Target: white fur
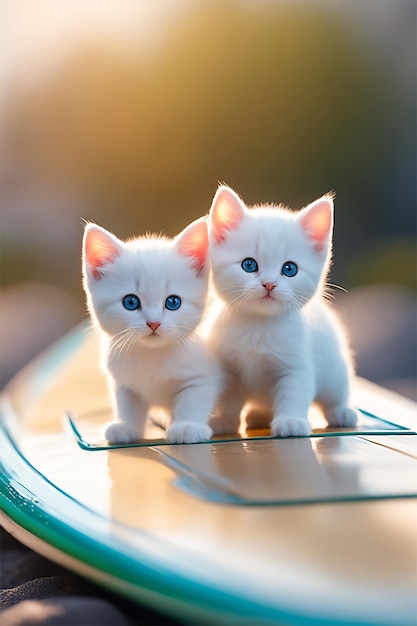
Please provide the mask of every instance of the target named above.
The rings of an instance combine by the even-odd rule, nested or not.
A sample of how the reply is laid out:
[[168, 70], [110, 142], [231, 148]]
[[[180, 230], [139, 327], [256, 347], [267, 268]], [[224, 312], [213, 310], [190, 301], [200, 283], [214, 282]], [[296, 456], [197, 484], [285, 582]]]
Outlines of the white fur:
[[[95, 224], [86, 225], [83, 247], [83, 276], [88, 305], [92, 319], [102, 335], [103, 365], [108, 377], [114, 401], [115, 421], [107, 426], [104, 437], [111, 442], [127, 443], [143, 438], [147, 416], [153, 407], [163, 408], [171, 418], [166, 437], [170, 443], [193, 443], [209, 439], [213, 431], [207, 424], [220, 390], [220, 371], [218, 363], [196, 331], [205, 307], [208, 277], [207, 238], [202, 229], [203, 220], [197, 220], [197, 237], [192, 238], [194, 225], [189, 227], [174, 240], [155, 236], [143, 237], [123, 242]], [[136, 294], [141, 300], [141, 310], [127, 311], [121, 303], [126, 294]], [[182, 300], [181, 308], [172, 312], [165, 307], [166, 297], [177, 294]], [[147, 322], [161, 324], [153, 333]]]
[[[314, 400], [320, 405], [329, 424], [340, 426], [354, 426], [358, 415], [349, 405], [350, 381], [353, 369], [345, 336], [340, 324], [323, 299], [323, 285], [330, 264], [333, 208], [331, 196], [324, 197], [300, 212], [292, 212], [281, 207], [256, 207], [249, 210], [231, 189], [223, 186], [217, 192], [211, 208], [209, 225], [210, 257], [214, 287], [222, 303], [209, 332], [212, 344], [222, 361], [228, 377], [226, 387], [211, 425], [216, 433], [236, 432], [243, 407], [250, 406], [246, 422], [253, 427], [270, 425], [273, 436], [306, 436], [312, 431], [308, 418], [309, 407]], [[292, 277], [283, 276], [281, 269], [288, 260], [298, 264], [298, 273]], [[244, 272], [240, 263], [246, 258], [254, 258], [258, 264], [258, 271], [251, 273]], [[269, 283], [276, 285], [269, 293], [264, 285]]]

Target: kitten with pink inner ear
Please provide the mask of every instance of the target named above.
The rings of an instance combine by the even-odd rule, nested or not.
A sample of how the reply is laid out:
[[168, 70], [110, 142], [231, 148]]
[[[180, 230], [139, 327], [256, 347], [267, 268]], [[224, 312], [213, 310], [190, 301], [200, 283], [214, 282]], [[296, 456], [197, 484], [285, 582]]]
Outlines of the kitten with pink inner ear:
[[192, 223], [174, 239], [157, 236], [148, 236], [122, 241], [98, 225], [87, 224], [84, 231], [82, 261], [83, 281], [92, 322], [101, 335], [102, 365], [107, 375], [114, 405], [115, 420], [106, 427], [104, 437], [112, 443], [128, 443], [143, 439], [148, 412], [156, 406], [165, 410], [171, 419], [166, 434], [169, 443], [194, 443], [210, 439], [212, 432], [208, 422], [220, 392], [221, 376], [219, 363], [197, 331], [205, 309], [209, 278], [207, 221], [203, 218]]
[[329, 425], [352, 428], [357, 422], [357, 413], [349, 404], [353, 365], [344, 331], [337, 318], [324, 301], [324, 286], [331, 259], [333, 220], [333, 198], [325, 195], [297, 213], [280, 206], [262, 206], [247, 208], [238, 195], [227, 186], [220, 186], [213, 200], [209, 218], [209, 252], [214, 288], [222, 304], [209, 330], [211, 344], [221, 360], [226, 373], [226, 385], [216, 412], [210, 423], [216, 434], [238, 431], [243, 406], [251, 406], [246, 422], [252, 427], [270, 426], [273, 437], [308, 436], [312, 431], [307, 415], [313, 401], [320, 406]]

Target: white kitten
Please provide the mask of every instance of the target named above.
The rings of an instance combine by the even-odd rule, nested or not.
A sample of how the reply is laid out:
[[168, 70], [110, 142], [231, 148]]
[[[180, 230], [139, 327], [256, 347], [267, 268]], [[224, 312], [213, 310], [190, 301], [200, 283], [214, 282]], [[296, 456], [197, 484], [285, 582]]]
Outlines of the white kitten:
[[282, 207], [262, 206], [248, 209], [232, 189], [221, 185], [213, 199], [209, 221], [210, 257], [214, 287], [223, 304], [211, 329], [211, 342], [220, 356], [228, 375], [227, 386], [211, 424], [216, 433], [237, 432], [241, 411], [247, 402], [252, 406], [246, 420], [249, 426], [257, 427], [270, 425], [273, 436], [307, 436], [311, 431], [308, 415], [310, 405], [314, 400], [321, 406], [328, 424], [338, 426], [354, 426], [357, 420], [356, 411], [348, 406], [352, 365], [344, 334], [338, 321], [323, 301], [323, 284], [330, 264], [333, 221], [333, 202], [331, 196], [325, 196], [296, 213]]
[[97, 225], [89, 224], [85, 228], [83, 244], [83, 280], [92, 319], [101, 332], [104, 362], [113, 396], [116, 420], [107, 426], [104, 437], [111, 442], [127, 443], [143, 438], [146, 420], [150, 409], [155, 406], [165, 409], [172, 417], [166, 436], [170, 443], [193, 443], [209, 439], [212, 433], [208, 421], [216, 402], [220, 387], [220, 369], [218, 363], [196, 331], [205, 307], [209, 275], [207, 221], [201, 218], [190, 225], [173, 240], [156, 236], [141, 237], [124, 242]]

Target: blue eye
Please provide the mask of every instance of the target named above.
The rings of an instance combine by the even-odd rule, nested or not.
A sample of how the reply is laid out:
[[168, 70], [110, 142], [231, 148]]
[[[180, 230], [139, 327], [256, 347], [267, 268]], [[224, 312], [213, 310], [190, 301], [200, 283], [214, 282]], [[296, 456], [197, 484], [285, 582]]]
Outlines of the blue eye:
[[130, 311], [141, 309], [141, 303], [139, 297], [134, 294], [127, 294], [122, 300], [122, 304], [124, 308]]
[[171, 311], [174, 311], [179, 309], [181, 305], [181, 300], [180, 296], [172, 295], [168, 297], [167, 298], [165, 302], [165, 308]]
[[241, 266], [244, 271], [248, 273], [253, 273], [257, 271], [258, 269], [258, 265], [255, 259], [251, 258], [246, 258], [242, 261]]
[[294, 277], [297, 274], [298, 270], [298, 266], [293, 262], [289, 261], [283, 264], [281, 272], [284, 276], [290, 277]]

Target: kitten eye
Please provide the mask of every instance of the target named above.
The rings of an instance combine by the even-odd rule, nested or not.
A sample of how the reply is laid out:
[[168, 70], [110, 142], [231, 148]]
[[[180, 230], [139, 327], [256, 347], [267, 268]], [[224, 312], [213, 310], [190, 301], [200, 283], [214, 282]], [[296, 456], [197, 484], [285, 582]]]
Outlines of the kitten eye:
[[165, 308], [171, 311], [174, 311], [179, 309], [181, 305], [181, 298], [176, 295], [172, 295], [168, 297], [167, 298], [165, 302]]
[[293, 277], [297, 274], [298, 270], [298, 266], [294, 262], [288, 261], [282, 266], [281, 274], [288, 277]]
[[248, 273], [253, 273], [257, 271], [258, 269], [258, 265], [255, 259], [251, 258], [246, 258], [242, 261], [241, 266], [244, 271]]
[[122, 304], [124, 308], [130, 311], [141, 309], [141, 303], [139, 297], [134, 294], [127, 294], [122, 300]]

